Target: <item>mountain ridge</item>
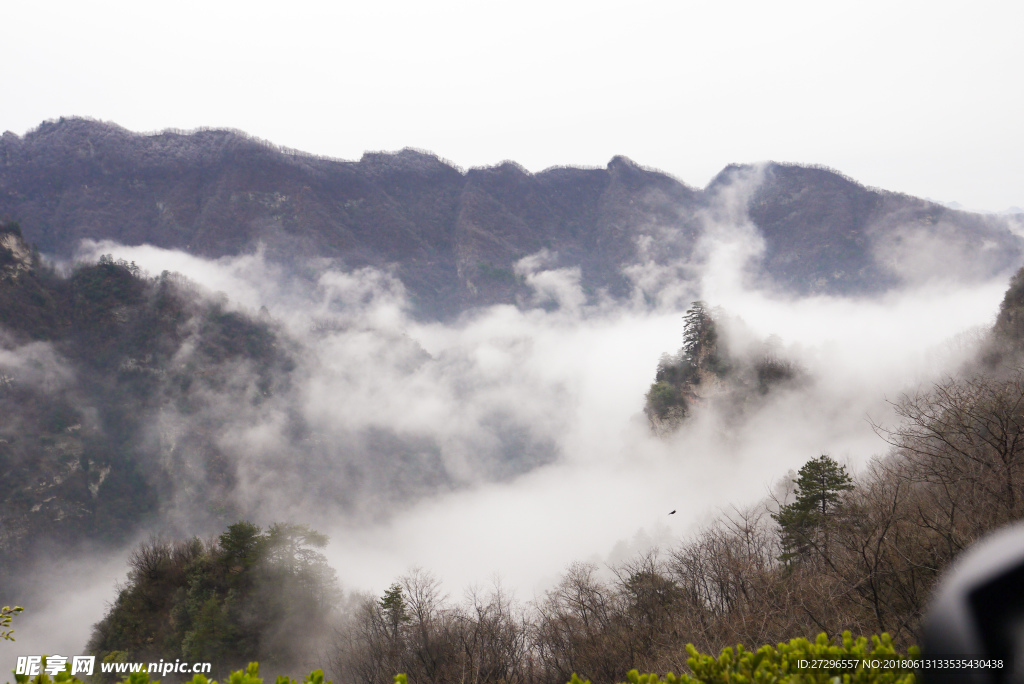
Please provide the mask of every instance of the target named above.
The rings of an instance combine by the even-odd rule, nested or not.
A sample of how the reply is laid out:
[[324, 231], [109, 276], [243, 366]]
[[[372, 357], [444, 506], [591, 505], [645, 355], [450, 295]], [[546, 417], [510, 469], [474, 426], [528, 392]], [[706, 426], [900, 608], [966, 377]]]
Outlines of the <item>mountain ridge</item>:
[[238, 131], [203, 129], [192, 132], [134, 133], [114, 124], [71, 118], [44, 123], [21, 137], [7, 131], [0, 139], [0, 216], [20, 223], [27, 239], [46, 254], [69, 258], [83, 239], [154, 245], [212, 258], [247, 253], [262, 246], [270, 258], [294, 265], [325, 257], [348, 267], [392, 268], [408, 289], [415, 314], [423, 318], [449, 319], [477, 306], [528, 303], [531, 292], [515, 270], [519, 260], [547, 249], [551, 268], [580, 268], [580, 287], [593, 298], [604, 292], [617, 299], [654, 296], [630, 271], [649, 265], [666, 268], [693, 262], [716, 205], [736, 187], [743, 186], [742, 212], [764, 240], [765, 250], [748, 268], [749, 283], [795, 294], [869, 295], [935, 276], [937, 256], [922, 265], [917, 257], [942, 251], [942, 243], [954, 243], [955, 277], [976, 278], [1009, 271], [1024, 262], [1024, 241], [1012, 232], [1006, 218], [960, 212], [932, 202], [865, 186], [828, 168], [790, 164], [729, 165], [701, 190], [619, 155], [602, 168], [551, 167], [533, 174], [512, 161], [464, 170], [434, 154], [406, 147], [398, 152], [367, 152], [357, 161], [338, 160], [281, 148]]

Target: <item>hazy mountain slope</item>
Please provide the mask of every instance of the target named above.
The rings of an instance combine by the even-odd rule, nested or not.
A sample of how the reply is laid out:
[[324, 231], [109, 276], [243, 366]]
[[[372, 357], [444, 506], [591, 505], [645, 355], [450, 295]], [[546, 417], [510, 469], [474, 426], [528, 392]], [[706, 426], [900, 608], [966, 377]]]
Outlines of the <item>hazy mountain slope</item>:
[[[822, 168], [770, 163], [761, 170], [761, 179], [748, 204], [748, 214], [765, 239], [766, 247], [762, 260], [763, 274], [787, 291], [803, 294], [820, 293], [848, 294], [880, 292], [902, 284], [919, 282], [940, 277], [977, 278], [1016, 268], [1024, 256], [1021, 239], [1009, 230], [1005, 217], [975, 215], [904, 195], [866, 188], [834, 171]], [[709, 186], [709, 192], [743, 174], [754, 174], [754, 167], [732, 166], [723, 171]]]
[[[614, 158], [605, 169], [551, 169], [533, 176], [511, 162], [492, 168], [468, 171], [456, 225], [458, 274], [474, 294], [473, 304], [513, 301], [519, 290], [511, 268], [518, 259], [545, 249], [558, 256], [548, 266], [580, 267], [583, 287], [592, 293], [604, 287], [620, 297], [629, 294], [629, 284], [620, 270], [637, 259], [636, 239], [660, 227], [683, 228], [687, 217], [697, 203], [700, 194], [665, 175], [642, 169], [623, 157]], [[689, 229], [687, 247], [691, 247], [696, 231]]]
[[[31, 257], [14, 226], [0, 226], [0, 416], [0, 482], [12, 485], [0, 488], [0, 577], [18, 565], [34, 543], [121, 542], [168, 502], [183, 494], [192, 501], [192, 515], [216, 517], [233, 506], [225, 494], [235, 483], [235, 474], [217, 442], [225, 426], [211, 409], [217, 394], [231, 395], [239, 411], [257, 407], [285, 389], [292, 363], [272, 326], [201, 298], [186, 281], [169, 274], [151, 280], [141, 279], [134, 265], [105, 260], [61, 278]], [[160, 425], [160, 416], [172, 413], [189, 428], [175, 432]], [[184, 491], [197, 479], [203, 483], [203, 492]]]
[[434, 359], [407, 335], [332, 319], [320, 329], [298, 326], [287, 330], [265, 312], [249, 312], [173, 273], [147, 277], [134, 264], [106, 257], [62, 275], [42, 261], [23, 240], [16, 224], [0, 225], [0, 585], [23, 569], [34, 550], [53, 544], [120, 544], [146, 527], [182, 534], [210, 531], [236, 519], [272, 512], [327, 517], [344, 512], [368, 518], [387, 515], [391, 506], [478, 481], [508, 479], [553, 459], [556, 451], [543, 426], [535, 430], [501, 398], [476, 402], [464, 397], [473, 410], [452, 420], [417, 419], [412, 394], [454, 372], [453, 389], [461, 395], [495, 394], [485, 381], [475, 388], [459, 382], [461, 357]]
[[231, 130], [142, 135], [108, 124], [76, 118], [46, 123], [22, 137], [7, 132], [0, 140], [0, 216], [20, 221], [27, 239], [46, 253], [69, 256], [82, 239], [111, 239], [127, 244], [147, 243], [213, 257], [249, 251], [261, 243], [275, 260], [307, 264], [312, 256], [339, 259], [348, 266], [372, 265], [396, 269], [421, 317], [449, 317], [476, 305], [524, 302], [531, 293], [514, 271], [518, 259], [548, 249], [547, 267], [579, 268], [581, 286], [592, 296], [603, 290], [622, 298], [638, 288], [637, 275], [626, 277], [624, 268], [688, 263], [701, 256], [693, 251], [731, 185], [764, 239], [765, 251], [752, 276], [791, 292], [870, 293], [941, 274], [959, 278], [983, 277], [1018, 266], [1024, 257], [1020, 239], [1008, 230], [1006, 218], [976, 216], [905, 196], [869, 189], [829, 170], [777, 164], [728, 167], [702, 192], [617, 156], [603, 169], [554, 168], [533, 175], [512, 163], [464, 172], [431, 155], [413, 151], [365, 154], [359, 162], [329, 160], [283, 150]]
[[516, 289], [512, 271], [515, 261], [546, 246], [564, 254], [561, 261], [584, 266], [584, 282], [596, 289], [617, 277], [618, 266], [633, 255], [633, 235], [664, 209], [648, 206], [641, 193], [651, 189], [673, 200], [695, 194], [667, 176], [646, 172], [619, 158], [606, 170], [557, 169], [533, 176], [510, 164], [463, 173], [431, 156], [407, 149], [396, 154], [367, 154], [358, 162], [343, 162], [285, 153], [237, 133], [219, 131], [141, 136], [110, 125], [75, 119], [46, 124], [22, 138], [7, 133], [0, 142], [0, 214], [20, 220], [27, 238], [45, 252], [68, 256], [81, 239], [110, 239], [129, 244], [147, 243], [213, 257], [251, 250], [261, 242], [273, 257], [290, 261], [316, 256], [343, 259], [348, 266], [393, 264], [424, 314], [454, 314], [469, 306], [513, 300]]

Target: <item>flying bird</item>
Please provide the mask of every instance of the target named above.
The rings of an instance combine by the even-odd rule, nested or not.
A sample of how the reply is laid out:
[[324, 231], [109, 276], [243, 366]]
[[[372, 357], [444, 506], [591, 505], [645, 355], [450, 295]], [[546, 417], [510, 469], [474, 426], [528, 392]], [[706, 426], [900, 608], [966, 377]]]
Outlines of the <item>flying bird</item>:
[[676, 510], [672, 510], [668, 515], [671, 515], [676, 513]]

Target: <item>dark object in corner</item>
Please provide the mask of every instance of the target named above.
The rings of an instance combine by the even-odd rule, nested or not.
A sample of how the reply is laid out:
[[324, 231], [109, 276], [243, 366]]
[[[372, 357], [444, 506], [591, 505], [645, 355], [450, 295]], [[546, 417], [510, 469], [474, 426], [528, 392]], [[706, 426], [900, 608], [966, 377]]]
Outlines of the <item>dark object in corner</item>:
[[922, 657], [929, 659], [941, 658], [999, 660], [1003, 662], [1003, 668], [924, 669], [920, 673], [923, 684], [1006, 684], [1024, 682], [1024, 523], [1019, 523], [991, 535], [975, 545], [957, 561], [939, 584], [922, 626]]

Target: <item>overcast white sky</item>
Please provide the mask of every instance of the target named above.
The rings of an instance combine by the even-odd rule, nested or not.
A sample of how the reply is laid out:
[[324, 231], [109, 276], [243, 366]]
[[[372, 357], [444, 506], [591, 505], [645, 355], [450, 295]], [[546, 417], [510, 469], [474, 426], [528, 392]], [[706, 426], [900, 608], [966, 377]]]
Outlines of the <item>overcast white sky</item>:
[[366, 151], [421, 147], [466, 167], [514, 159], [533, 171], [553, 165], [603, 165], [617, 153], [701, 187], [726, 163], [770, 160], [828, 164], [864, 183], [995, 212], [1024, 204], [1024, 76], [1024, 3], [1001, 2], [533, 2], [386, 1], [382, 2], [176, 2], [89, 2], [5, 3], [0, 86], [0, 129], [22, 134], [47, 119], [82, 114], [143, 131], [206, 126], [236, 128], [288, 147], [353, 160]]

